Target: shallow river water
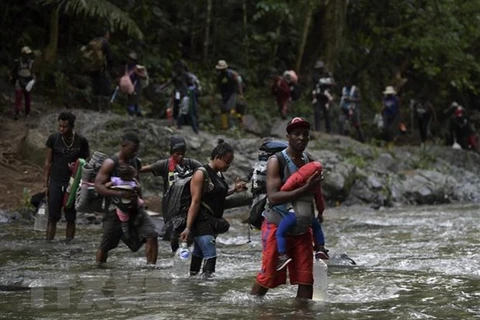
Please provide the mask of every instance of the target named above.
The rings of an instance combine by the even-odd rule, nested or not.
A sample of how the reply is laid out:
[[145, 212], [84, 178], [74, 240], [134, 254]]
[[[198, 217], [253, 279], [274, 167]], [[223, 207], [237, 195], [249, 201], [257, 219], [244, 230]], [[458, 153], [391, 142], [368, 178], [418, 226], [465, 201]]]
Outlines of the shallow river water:
[[472, 204], [446, 206], [407, 207], [374, 211], [367, 208], [344, 208], [327, 210], [324, 232], [333, 257], [345, 252], [356, 261], [357, 266], [348, 266], [340, 260], [331, 262], [328, 271], [328, 300], [324, 302], [301, 302], [294, 299], [296, 287], [286, 285], [270, 291], [264, 299], [252, 297], [248, 294], [260, 265], [260, 232], [252, 232], [249, 244], [246, 228], [236, 216], [228, 215], [232, 225], [230, 232], [217, 238], [219, 253], [216, 277], [208, 281], [196, 278], [177, 278], [172, 275], [172, 256], [167, 242], [160, 242], [158, 268], [146, 269], [143, 252], [131, 253], [123, 244], [111, 252], [106, 269], [97, 269], [93, 264], [95, 252], [101, 235], [100, 225], [79, 225], [75, 241], [68, 244], [63, 241], [64, 225], [60, 223], [56, 241], [48, 243], [43, 240], [43, 234], [33, 231], [32, 222], [19, 222], [0, 225], [0, 285], [27, 290], [11, 291], [0, 291], [0, 319], [143, 319], [351, 319], [480, 319], [480, 206]]

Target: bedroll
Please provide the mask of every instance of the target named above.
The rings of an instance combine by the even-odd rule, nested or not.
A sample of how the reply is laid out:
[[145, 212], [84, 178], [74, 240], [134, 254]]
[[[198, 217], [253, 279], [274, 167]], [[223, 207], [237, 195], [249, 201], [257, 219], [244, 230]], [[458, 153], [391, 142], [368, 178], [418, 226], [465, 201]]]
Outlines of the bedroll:
[[75, 209], [79, 212], [86, 213], [99, 212], [103, 212], [104, 197], [98, 194], [95, 189], [95, 177], [101, 167], [103, 162], [107, 157], [107, 155], [99, 151], [95, 151], [89, 162], [85, 163], [82, 170], [80, 185], [76, 194], [76, 198]]

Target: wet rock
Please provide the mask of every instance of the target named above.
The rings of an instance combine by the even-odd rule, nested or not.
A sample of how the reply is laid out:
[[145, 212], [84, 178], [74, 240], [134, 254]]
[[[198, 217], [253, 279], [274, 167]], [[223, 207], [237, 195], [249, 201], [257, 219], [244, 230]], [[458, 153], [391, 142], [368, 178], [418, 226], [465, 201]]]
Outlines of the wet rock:
[[257, 120], [253, 115], [248, 114], [244, 116], [244, 128], [246, 132], [249, 132], [255, 134], [260, 135], [265, 132], [265, 129], [262, 129], [262, 128]]
[[[451, 201], [480, 201], [480, 156], [471, 152], [436, 146], [423, 151], [415, 147], [396, 147], [391, 150], [387, 150], [355, 141], [348, 137], [312, 132], [312, 138], [307, 150], [312, 158], [320, 160], [324, 167], [325, 178], [322, 185], [327, 203], [364, 204], [371, 204], [375, 207], [399, 204], [421, 204], [444, 203]], [[220, 137], [232, 144], [235, 149], [235, 160], [232, 166], [224, 175], [230, 186], [237, 177], [247, 179], [257, 158], [257, 150], [264, 137], [256, 137], [246, 133], [213, 134], [206, 131], [195, 134], [187, 125], [179, 131], [170, 128], [164, 120], [144, 118], [133, 118], [114, 114], [71, 109], [77, 117], [76, 130], [86, 135], [89, 140], [92, 151], [97, 150], [110, 154], [118, 151], [121, 139], [125, 131], [136, 131], [142, 141], [139, 154], [144, 164], [151, 164], [158, 160], [169, 156], [169, 139], [173, 134], [185, 136], [188, 147], [187, 156], [206, 163], [210, 157], [210, 153]], [[49, 134], [56, 131], [58, 112], [41, 116], [31, 127], [27, 139], [28, 143], [35, 150], [43, 149], [45, 141]], [[163, 185], [161, 179], [148, 175], [142, 175], [142, 186], [147, 197], [156, 197], [161, 198]], [[284, 139], [287, 120], [273, 118], [269, 135], [277, 139]], [[262, 127], [257, 129], [254, 119], [246, 117], [250, 132], [264, 131]]]
[[281, 138], [285, 138], [286, 132], [286, 127], [288, 123], [289, 120], [277, 119], [273, 122], [270, 132], [270, 135], [274, 137]]
[[31, 220], [33, 216], [32, 216], [31, 212], [8, 211], [0, 209], [0, 223], [8, 223], [21, 220]]
[[449, 202], [449, 197], [452, 193], [453, 188], [458, 184], [454, 179], [437, 172], [425, 170], [417, 170], [413, 176], [409, 177], [404, 181], [403, 188], [405, 197], [412, 203], [417, 204], [424, 204], [447, 203]]
[[377, 159], [373, 162], [372, 166], [371, 166], [373, 170], [377, 172], [382, 173], [396, 172], [397, 170], [397, 165], [398, 161], [390, 154], [388, 153], [381, 153]]

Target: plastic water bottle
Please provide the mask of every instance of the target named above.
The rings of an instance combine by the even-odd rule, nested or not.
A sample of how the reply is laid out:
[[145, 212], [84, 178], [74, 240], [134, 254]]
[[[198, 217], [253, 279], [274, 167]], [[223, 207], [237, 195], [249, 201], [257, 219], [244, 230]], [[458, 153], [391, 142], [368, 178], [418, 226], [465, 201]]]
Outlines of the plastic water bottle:
[[47, 206], [45, 201], [44, 200], [39, 207], [35, 216], [34, 229], [36, 231], [46, 231], [48, 218], [47, 220]]
[[328, 298], [328, 294], [327, 290], [328, 286], [328, 279], [327, 275], [328, 267], [324, 261], [320, 259], [315, 259], [313, 267], [314, 284], [313, 291], [313, 300], [320, 301], [326, 301]]
[[180, 247], [177, 250], [174, 257], [173, 266], [173, 273], [172, 271], [173, 276], [177, 278], [181, 278], [188, 277], [190, 272], [191, 253], [186, 242], [182, 242]]

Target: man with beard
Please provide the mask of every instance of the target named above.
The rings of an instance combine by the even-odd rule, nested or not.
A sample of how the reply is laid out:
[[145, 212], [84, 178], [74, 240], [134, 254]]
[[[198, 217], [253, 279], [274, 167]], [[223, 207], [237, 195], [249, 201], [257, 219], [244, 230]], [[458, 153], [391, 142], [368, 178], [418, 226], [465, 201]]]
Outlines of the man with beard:
[[[138, 173], [141, 167], [140, 160], [136, 157], [139, 147], [140, 142], [138, 136], [131, 132], [127, 132], [123, 137], [120, 151], [104, 161], [95, 179], [95, 188], [98, 193], [106, 197], [105, 202], [105, 213], [103, 221], [103, 233], [101, 243], [96, 255], [96, 264], [100, 265], [106, 262], [109, 251], [117, 247], [120, 239], [134, 252], [138, 251], [143, 244], [146, 243], [145, 250], [148, 265], [156, 264], [158, 251], [157, 234], [155, 229], [155, 225], [142, 206], [140, 209], [135, 205], [140, 195], [140, 190], [127, 191], [127, 190], [110, 189], [106, 186], [110, 181], [112, 176], [118, 176], [118, 167], [121, 165], [131, 165], [136, 169], [138, 182]], [[123, 233], [121, 222], [116, 213], [116, 208], [114, 204], [114, 198], [130, 200], [132, 207], [128, 208], [130, 216], [130, 226], [129, 231], [130, 235], [127, 239]]]
[[[262, 224], [262, 265], [251, 291], [251, 295], [264, 296], [270, 288], [274, 288], [286, 283], [286, 275], [288, 270], [291, 285], [298, 285], [297, 298], [312, 299], [313, 291], [313, 243], [311, 225], [314, 214], [313, 201], [313, 192], [322, 180], [322, 175], [317, 172], [308, 179], [305, 185], [291, 191], [280, 191], [283, 184], [296, 170], [310, 161], [305, 152], [309, 139], [310, 123], [303, 119], [296, 117], [289, 122], [286, 129], [287, 133], [288, 145], [284, 152], [278, 153], [267, 161], [267, 193], [268, 201], [264, 215], [264, 220]], [[287, 254], [292, 259], [286, 268], [277, 271], [278, 252], [276, 234], [279, 223], [283, 216], [293, 210], [297, 218], [297, 224], [290, 232], [287, 243]], [[284, 157], [284, 161], [280, 161], [279, 157]], [[281, 162], [285, 163], [282, 169]]]
[[[46, 143], [47, 150], [44, 171], [44, 191], [48, 198], [48, 221], [46, 235], [46, 240], [53, 240], [56, 233], [56, 226], [61, 217], [61, 212], [63, 204], [63, 199], [69, 183], [72, 165], [80, 158], [86, 159], [90, 157], [89, 145], [87, 139], [73, 130], [74, 129], [76, 116], [69, 112], [62, 112], [58, 118], [59, 132], [50, 135]], [[64, 209], [65, 218], [67, 223], [66, 228], [66, 238], [68, 241], [74, 238], [76, 226], [76, 211], [74, 207]]]

